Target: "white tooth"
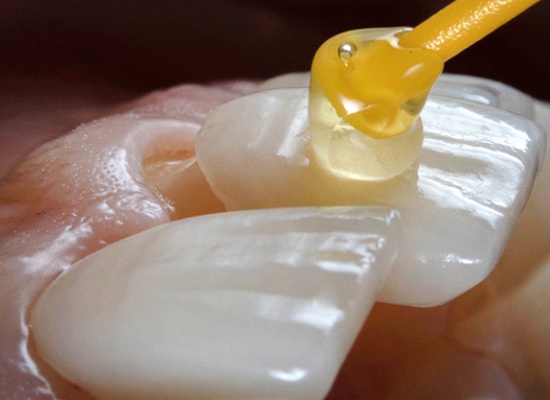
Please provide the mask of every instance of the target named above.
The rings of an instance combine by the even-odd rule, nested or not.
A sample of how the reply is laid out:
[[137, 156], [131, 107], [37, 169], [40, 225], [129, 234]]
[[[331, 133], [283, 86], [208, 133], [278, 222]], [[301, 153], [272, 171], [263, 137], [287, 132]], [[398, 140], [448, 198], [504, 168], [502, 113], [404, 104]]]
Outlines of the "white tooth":
[[544, 154], [545, 136], [540, 126], [529, 120], [502, 110], [446, 97], [431, 96], [422, 115], [425, 131], [424, 145], [417, 164], [396, 179], [375, 183], [340, 180], [316, 164], [308, 146], [309, 134], [307, 127], [307, 88], [269, 90], [240, 98], [221, 106], [210, 114], [197, 139], [197, 159], [214, 192], [230, 210], [260, 208], [335, 205], [383, 205], [399, 209], [403, 218], [402, 241], [399, 257], [379, 300], [392, 303], [425, 306], [441, 304], [465, 292], [483, 280], [494, 267], [524, 206]]
[[183, 398], [220, 399], [321, 399], [326, 395], [396, 256], [399, 233], [399, 214], [394, 210], [378, 207], [281, 209], [226, 213], [198, 217], [162, 225], [111, 245], [79, 262], [64, 273], [43, 293], [32, 313], [31, 326], [40, 356], [66, 378], [101, 399], [179, 399]]

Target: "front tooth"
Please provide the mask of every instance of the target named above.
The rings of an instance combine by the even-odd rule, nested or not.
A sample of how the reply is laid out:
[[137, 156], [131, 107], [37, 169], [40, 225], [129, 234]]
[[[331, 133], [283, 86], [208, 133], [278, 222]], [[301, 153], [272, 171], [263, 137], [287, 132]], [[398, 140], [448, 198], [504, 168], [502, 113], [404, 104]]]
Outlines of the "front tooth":
[[60, 276], [42, 295], [32, 313], [31, 325], [39, 355], [66, 378], [101, 399], [179, 399], [183, 398], [220, 399], [322, 399], [328, 391], [355, 337], [367, 316], [396, 256], [399, 232], [399, 214], [388, 208], [314, 208], [235, 212], [198, 217], [162, 225], [116, 243], [82, 260]]
[[[486, 107], [463, 100], [431, 96], [422, 115], [425, 131], [424, 145], [417, 164], [398, 177], [384, 182], [365, 182], [340, 179], [317, 164], [308, 147], [307, 103], [308, 89], [276, 89], [245, 96], [222, 105], [211, 113], [197, 138], [196, 149], [198, 162], [214, 192], [230, 210], [260, 208], [341, 205], [384, 205], [401, 211], [403, 238], [398, 260], [378, 300], [390, 303], [423, 306], [442, 304], [467, 291], [484, 279], [495, 265], [524, 206], [543, 158], [545, 143], [544, 131], [532, 121], [496, 108]], [[451, 86], [447, 94], [457, 92]]]

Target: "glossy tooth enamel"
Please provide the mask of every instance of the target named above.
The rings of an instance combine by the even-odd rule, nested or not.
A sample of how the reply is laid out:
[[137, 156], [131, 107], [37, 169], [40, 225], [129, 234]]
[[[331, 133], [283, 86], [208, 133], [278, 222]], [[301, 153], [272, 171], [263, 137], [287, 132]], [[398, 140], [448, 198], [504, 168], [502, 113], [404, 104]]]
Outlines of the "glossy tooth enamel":
[[[469, 87], [457, 94], [458, 99], [446, 97], [456, 92], [456, 87], [438, 83], [438, 92], [446, 96], [431, 95], [422, 115], [425, 131], [424, 144], [418, 162], [397, 178], [382, 182], [362, 182], [336, 178], [317, 164], [310, 151], [307, 121], [307, 88], [265, 90], [224, 104], [211, 113], [197, 138], [196, 150], [198, 162], [213, 190], [229, 210], [281, 207], [338, 205], [382, 205], [395, 208], [402, 214], [403, 225], [401, 243], [398, 259], [378, 300], [391, 303], [422, 306], [442, 304], [465, 292], [483, 280], [495, 266], [524, 206], [544, 156], [545, 136], [540, 126], [530, 120], [494, 107], [483, 106], [463, 99], [474, 96], [476, 101], [514, 110], [514, 99], [525, 103], [525, 96], [502, 85], [484, 84], [480, 79], [473, 79]], [[523, 107], [519, 112], [532, 113], [532, 107]], [[460, 84], [467, 84], [465, 77]]]
[[159, 226], [113, 244], [83, 259], [61, 275], [42, 295], [32, 313], [31, 326], [40, 356], [66, 378], [101, 399], [172, 399], [191, 398], [258, 399], [262, 398], [321, 399], [325, 396], [389, 272], [398, 251], [400, 216], [395, 210], [379, 207], [341, 207], [262, 210], [217, 214], [192, 218]]

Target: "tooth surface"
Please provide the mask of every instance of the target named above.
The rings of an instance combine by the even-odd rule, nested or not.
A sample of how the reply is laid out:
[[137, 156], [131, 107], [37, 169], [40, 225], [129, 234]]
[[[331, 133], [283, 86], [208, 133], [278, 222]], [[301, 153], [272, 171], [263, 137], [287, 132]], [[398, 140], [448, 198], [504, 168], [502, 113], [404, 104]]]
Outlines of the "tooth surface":
[[483, 280], [495, 265], [524, 206], [543, 158], [545, 143], [544, 132], [536, 123], [508, 112], [462, 100], [431, 96], [422, 115], [425, 131], [424, 145], [417, 163], [399, 177], [383, 182], [363, 182], [338, 179], [317, 164], [308, 147], [309, 135], [307, 124], [307, 88], [269, 90], [242, 97], [219, 107], [211, 113], [197, 138], [196, 150], [198, 162], [213, 190], [229, 210], [282, 207], [337, 205], [383, 205], [395, 208], [401, 212], [403, 223], [401, 246], [398, 259], [379, 300], [391, 303], [422, 306], [441, 304], [465, 292]]
[[241, 399], [322, 399], [326, 394], [389, 272], [398, 251], [400, 219], [397, 211], [381, 207], [336, 207], [262, 210], [216, 214], [187, 219], [159, 226], [113, 244], [87, 257], [66, 271], [43, 293], [32, 312], [31, 326], [40, 356], [66, 378], [101, 399], [179, 399], [184, 398]]

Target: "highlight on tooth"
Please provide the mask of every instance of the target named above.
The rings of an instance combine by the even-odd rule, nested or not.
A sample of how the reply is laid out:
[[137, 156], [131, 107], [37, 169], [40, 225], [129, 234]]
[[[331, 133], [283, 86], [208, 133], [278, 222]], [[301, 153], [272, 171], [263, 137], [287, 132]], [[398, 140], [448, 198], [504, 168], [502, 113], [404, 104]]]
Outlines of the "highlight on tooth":
[[115, 243], [81, 260], [61, 275], [42, 294], [32, 313], [31, 328], [39, 355], [65, 378], [100, 399], [262, 398], [321, 399], [326, 395], [389, 273], [399, 249], [400, 219], [398, 211], [381, 207], [337, 207], [258, 210], [226, 213], [191, 218], [161, 225]]

